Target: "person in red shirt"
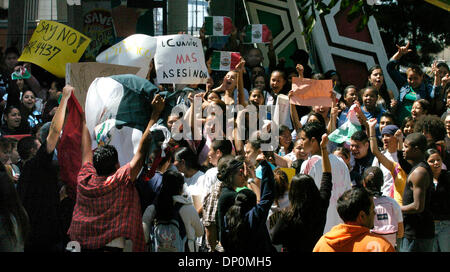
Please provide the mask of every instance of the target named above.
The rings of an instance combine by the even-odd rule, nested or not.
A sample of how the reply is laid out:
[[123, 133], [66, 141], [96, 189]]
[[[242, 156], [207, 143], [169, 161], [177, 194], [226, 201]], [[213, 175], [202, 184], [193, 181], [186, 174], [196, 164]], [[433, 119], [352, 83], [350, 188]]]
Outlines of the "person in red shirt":
[[91, 148], [91, 140], [89, 132], [85, 124], [83, 126], [81, 150], [82, 148], [82, 166], [78, 176], [77, 197], [70, 228], [68, 232], [72, 240], [80, 244], [82, 252], [89, 252], [122, 251], [125, 247], [125, 239], [132, 240], [132, 251], [145, 251], [145, 245], [139, 196], [134, 183], [142, 167], [151, 142], [150, 129], [156, 122], [164, 107], [164, 100], [160, 95], [156, 95], [152, 102], [152, 112], [150, 120], [140, 142], [136, 153], [130, 162], [119, 168], [119, 164], [117, 150], [111, 145], [100, 146], [93, 152]]

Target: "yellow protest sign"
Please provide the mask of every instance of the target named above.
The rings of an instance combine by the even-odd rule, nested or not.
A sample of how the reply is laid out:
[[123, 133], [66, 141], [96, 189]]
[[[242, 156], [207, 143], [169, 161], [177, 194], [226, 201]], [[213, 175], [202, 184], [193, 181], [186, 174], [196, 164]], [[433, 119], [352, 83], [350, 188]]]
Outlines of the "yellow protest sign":
[[66, 63], [74, 63], [78, 62], [89, 44], [91, 40], [86, 36], [72, 28], [57, 22], [44, 20], [40, 21], [31, 38], [27, 45], [24, 48], [22, 54], [18, 60], [26, 62], [30, 62], [38, 65], [56, 76], [60, 78], [64, 78], [66, 73], [65, 71]]
[[290, 183], [292, 179], [295, 175], [295, 169], [293, 168], [279, 168], [284, 172], [285, 172], [288, 177], [288, 179], [289, 183]]

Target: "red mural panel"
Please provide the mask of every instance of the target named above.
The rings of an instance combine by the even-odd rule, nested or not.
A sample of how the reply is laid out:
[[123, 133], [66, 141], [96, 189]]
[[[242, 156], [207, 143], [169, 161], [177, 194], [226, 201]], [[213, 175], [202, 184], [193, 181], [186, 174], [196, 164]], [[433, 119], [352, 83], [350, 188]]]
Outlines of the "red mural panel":
[[333, 54], [332, 56], [336, 69], [340, 75], [342, 82], [344, 86], [351, 84], [356, 86], [359, 90], [365, 87], [367, 82], [368, 74], [367, 68], [365, 63], [355, 60], [339, 56]]
[[347, 17], [348, 12], [350, 11], [350, 7], [346, 9], [347, 10], [337, 12], [335, 16], [334, 17], [338, 31], [339, 35], [345, 37], [356, 40], [369, 43], [373, 43], [368, 29], [367, 26], [361, 31], [359, 32], [356, 31], [356, 27], [358, 23], [360, 18], [355, 18], [352, 22], [348, 22]]

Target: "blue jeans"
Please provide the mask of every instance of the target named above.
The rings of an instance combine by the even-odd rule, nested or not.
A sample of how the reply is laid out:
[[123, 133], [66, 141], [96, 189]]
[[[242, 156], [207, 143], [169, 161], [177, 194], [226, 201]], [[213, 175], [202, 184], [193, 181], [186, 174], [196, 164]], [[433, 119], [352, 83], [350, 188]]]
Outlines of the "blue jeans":
[[433, 252], [450, 252], [450, 220], [444, 220], [442, 221], [435, 221], [435, 236], [433, 246]]
[[400, 252], [432, 252], [433, 250], [433, 244], [434, 240], [433, 238], [429, 239], [409, 239], [405, 237], [404, 237], [400, 247]]

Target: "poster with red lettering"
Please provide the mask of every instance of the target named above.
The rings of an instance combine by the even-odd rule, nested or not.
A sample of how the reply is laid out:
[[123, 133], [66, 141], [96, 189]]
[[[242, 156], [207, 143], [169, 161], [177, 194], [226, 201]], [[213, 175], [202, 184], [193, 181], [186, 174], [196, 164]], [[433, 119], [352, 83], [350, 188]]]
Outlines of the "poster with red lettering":
[[158, 83], [173, 84], [205, 84], [209, 76], [207, 67], [205, 61], [202, 44], [200, 39], [186, 34], [181, 34], [177, 35], [172, 35], [158, 36], [155, 57], [155, 65]]

